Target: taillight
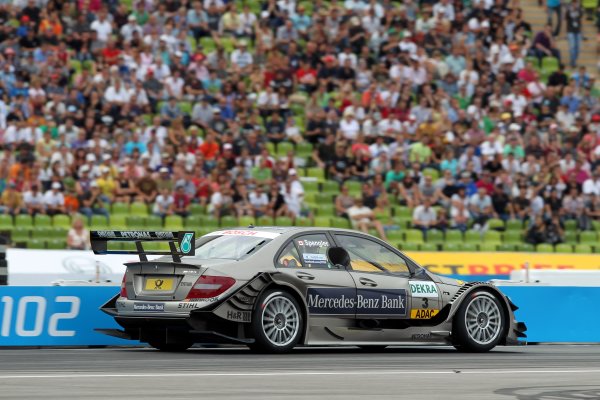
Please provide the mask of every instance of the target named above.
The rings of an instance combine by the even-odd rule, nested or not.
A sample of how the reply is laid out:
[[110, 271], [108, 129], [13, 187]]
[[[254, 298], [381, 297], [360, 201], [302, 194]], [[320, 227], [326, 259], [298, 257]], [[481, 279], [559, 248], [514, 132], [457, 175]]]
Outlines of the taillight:
[[121, 285], [120, 294], [121, 297], [127, 298], [126, 280], [126, 273], [123, 277]]
[[234, 278], [222, 276], [200, 276], [186, 297], [187, 299], [204, 298], [210, 298], [215, 297], [226, 291], [236, 283]]

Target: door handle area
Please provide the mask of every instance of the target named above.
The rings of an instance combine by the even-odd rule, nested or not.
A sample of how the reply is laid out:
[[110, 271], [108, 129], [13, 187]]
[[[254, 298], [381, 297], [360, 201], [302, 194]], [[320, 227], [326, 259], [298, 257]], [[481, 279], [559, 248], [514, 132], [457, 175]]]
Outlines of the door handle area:
[[314, 280], [315, 278], [314, 276], [308, 273], [301, 272], [297, 272], [296, 274], [298, 278], [305, 280]]
[[370, 279], [364, 278], [359, 278], [359, 282], [363, 285], [365, 286], [376, 287], [377, 285], [378, 284], [374, 281]]

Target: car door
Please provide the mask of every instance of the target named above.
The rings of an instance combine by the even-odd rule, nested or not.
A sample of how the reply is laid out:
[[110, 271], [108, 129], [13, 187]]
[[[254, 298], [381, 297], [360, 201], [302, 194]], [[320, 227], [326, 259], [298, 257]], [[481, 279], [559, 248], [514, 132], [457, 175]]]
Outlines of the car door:
[[349, 253], [351, 262], [349, 271], [357, 288], [356, 319], [390, 319], [409, 318], [409, 283], [410, 271], [406, 262], [401, 256], [386, 246], [368, 237], [356, 234], [339, 232], [334, 234], [334, 238], [338, 246], [342, 247]]
[[324, 232], [303, 234], [294, 237], [284, 245], [276, 258], [276, 266], [285, 279], [300, 291], [306, 300], [310, 317], [336, 317], [353, 319], [355, 313], [356, 291], [354, 281], [347, 270], [332, 265], [327, 258], [327, 249], [332, 246], [331, 238]]

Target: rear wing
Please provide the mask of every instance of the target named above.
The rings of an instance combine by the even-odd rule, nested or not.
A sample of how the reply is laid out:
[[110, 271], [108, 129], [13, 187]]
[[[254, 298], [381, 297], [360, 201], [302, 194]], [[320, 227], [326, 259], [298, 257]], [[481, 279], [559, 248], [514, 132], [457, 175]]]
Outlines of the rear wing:
[[[141, 261], [148, 261], [146, 255], [168, 255], [172, 256], [174, 262], [181, 262], [180, 256], [191, 256], [195, 255], [195, 232], [189, 231], [119, 231], [105, 230], [103, 231], [91, 231], [90, 235], [92, 251], [96, 254], [131, 254], [139, 255]], [[134, 242], [137, 250], [108, 250], [108, 242]], [[145, 250], [142, 245], [143, 242], [168, 242], [170, 251], [149, 250]]]

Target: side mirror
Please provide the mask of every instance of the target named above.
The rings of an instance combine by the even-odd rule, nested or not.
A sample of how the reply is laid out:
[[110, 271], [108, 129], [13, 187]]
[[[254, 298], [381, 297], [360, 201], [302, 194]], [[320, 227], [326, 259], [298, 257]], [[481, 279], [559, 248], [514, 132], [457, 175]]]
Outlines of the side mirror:
[[346, 268], [350, 268], [350, 257], [348, 253], [344, 248], [338, 247], [330, 247], [327, 251], [327, 257], [330, 263], [337, 267]]

